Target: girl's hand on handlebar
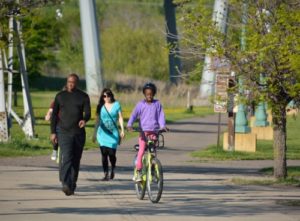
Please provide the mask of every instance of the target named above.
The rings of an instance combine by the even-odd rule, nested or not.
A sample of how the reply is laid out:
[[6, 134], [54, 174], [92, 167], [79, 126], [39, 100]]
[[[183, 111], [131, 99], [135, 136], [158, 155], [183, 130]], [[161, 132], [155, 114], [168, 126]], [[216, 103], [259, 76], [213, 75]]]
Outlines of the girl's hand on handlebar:
[[134, 131], [132, 127], [127, 127], [127, 131], [132, 132]]
[[169, 130], [169, 128], [167, 127], [163, 127], [165, 128], [161, 128], [160, 131], [163, 132], [168, 132]]

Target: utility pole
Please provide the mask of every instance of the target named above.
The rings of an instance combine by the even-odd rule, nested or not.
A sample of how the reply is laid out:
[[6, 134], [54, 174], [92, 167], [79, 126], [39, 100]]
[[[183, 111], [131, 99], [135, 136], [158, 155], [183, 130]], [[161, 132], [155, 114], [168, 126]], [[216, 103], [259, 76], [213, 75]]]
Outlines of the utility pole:
[[[2, 49], [0, 49], [0, 142], [7, 142], [8, 140], [8, 131], [7, 118], [7, 114], [5, 106], [5, 99], [4, 74], [3, 62], [2, 55]], [[1, 29], [0, 31], [1, 32]], [[1, 36], [1, 33], [0, 34]]]
[[[213, 94], [214, 89], [215, 73], [211, 68], [213, 64], [213, 58], [209, 55], [209, 51], [213, 49], [208, 49], [208, 50], [205, 57], [201, 83], [200, 88], [200, 99], [204, 100], [208, 100], [210, 96], [214, 95]], [[217, 27], [221, 33], [225, 34], [226, 32], [226, 26], [228, 10], [228, 0], [215, 0], [212, 19], [216, 24]]]
[[[9, 133], [9, 126], [8, 122], [11, 122], [11, 116], [13, 116], [20, 126], [25, 134], [27, 138], [32, 138], [35, 136], [34, 129], [34, 118], [31, 99], [29, 91], [28, 77], [26, 65], [25, 53], [25, 49], [23, 40], [21, 27], [21, 23], [18, 19], [19, 14], [18, 10], [12, 8], [8, 14], [9, 19], [8, 50], [8, 60], [6, 56], [5, 49], [0, 49], [0, 108], [1, 116], [0, 133], [1, 135], [0, 140], [4, 141], [8, 141]], [[16, 114], [12, 108], [12, 93], [13, 77], [13, 73], [19, 74], [19, 71], [13, 71], [13, 58], [14, 34], [16, 35], [14, 39], [17, 39], [17, 53], [22, 85], [23, 103], [24, 107], [23, 111], [23, 119]], [[7, 84], [8, 82], [7, 105], [6, 107], [5, 98], [4, 76], [4, 72], [8, 72]]]
[[102, 71], [101, 67], [100, 52], [100, 42], [98, 26], [95, 7], [95, 0], [79, 0], [80, 11], [81, 25], [83, 43], [85, 68], [86, 84], [87, 93], [91, 96], [99, 96], [100, 93], [103, 87]]
[[8, 44], [8, 58], [7, 63], [8, 79], [7, 94], [8, 92], [7, 107], [7, 112], [9, 120], [9, 122], [11, 122], [11, 118], [12, 102], [12, 96], [13, 70], [13, 30], [14, 32], [13, 22], [14, 20], [13, 15], [10, 15], [9, 20], [9, 25]]
[[21, 123], [21, 126], [25, 134], [28, 138], [32, 138], [35, 136], [34, 131], [34, 117], [31, 99], [29, 92], [29, 89], [28, 76], [25, 58], [25, 48], [23, 40], [22, 33], [21, 24], [19, 20], [14, 19], [13, 22], [13, 27], [18, 39], [19, 39], [17, 46], [17, 51], [19, 59], [20, 69], [21, 75], [22, 91], [23, 95], [24, 113], [24, 117]]
[[172, 83], [176, 84], [178, 80], [180, 74], [181, 68], [181, 64], [179, 56], [178, 37], [176, 26], [176, 22], [175, 11], [176, 6], [173, 2], [172, 0], [164, 0], [165, 17], [166, 21], [166, 25], [167, 41], [169, 48], [169, 75], [171, 83]]

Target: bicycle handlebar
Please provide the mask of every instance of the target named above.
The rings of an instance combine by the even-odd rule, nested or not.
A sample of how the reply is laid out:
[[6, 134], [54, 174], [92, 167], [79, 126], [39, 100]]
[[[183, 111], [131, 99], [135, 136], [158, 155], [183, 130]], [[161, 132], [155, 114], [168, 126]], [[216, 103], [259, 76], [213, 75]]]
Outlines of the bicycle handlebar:
[[[137, 128], [133, 127], [129, 128], [131, 127], [127, 127], [127, 131], [132, 132], [148, 132], [146, 131], [145, 131], [138, 127]], [[156, 133], [157, 133], [157, 134], [166, 132], [170, 131], [169, 128], [166, 127], [166, 128], [161, 129], [153, 131]]]

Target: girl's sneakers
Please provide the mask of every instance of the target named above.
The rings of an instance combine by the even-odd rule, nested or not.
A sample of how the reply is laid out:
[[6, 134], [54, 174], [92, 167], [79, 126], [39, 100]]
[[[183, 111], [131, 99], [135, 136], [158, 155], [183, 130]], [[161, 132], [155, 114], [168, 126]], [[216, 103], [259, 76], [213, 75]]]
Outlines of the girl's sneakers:
[[137, 171], [136, 175], [133, 177], [133, 181], [137, 182], [141, 182], [142, 180], [142, 171]]

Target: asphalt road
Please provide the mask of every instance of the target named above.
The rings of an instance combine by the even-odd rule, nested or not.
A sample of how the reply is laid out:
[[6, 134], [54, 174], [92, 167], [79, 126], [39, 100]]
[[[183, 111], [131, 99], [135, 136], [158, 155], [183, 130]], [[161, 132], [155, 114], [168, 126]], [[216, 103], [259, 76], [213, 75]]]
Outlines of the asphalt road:
[[[132, 146], [136, 143], [135, 139], [124, 142], [117, 152], [118, 166], [115, 179], [107, 182], [100, 181], [103, 175], [100, 163], [100, 154], [98, 150], [84, 152], [76, 194], [68, 197], [61, 192], [61, 186], [58, 180], [57, 164], [51, 161], [49, 156], [12, 158], [0, 158], [0, 221], [28, 220], [33, 221], [63, 220], [80, 221], [99, 220], [103, 221], [132, 220], [170, 220], [174, 221], [207, 220], [274, 220], [300, 220], [300, 188], [296, 187], [243, 185], [235, 185], [231, 183], [231, 178], [256, 179], [266, 179], [257, 171], [261, 168], [272, 166], [273, 161], [250, 161], [198, 162], [188, 154], [192, 151], [199, 149], [216, 142], [217, 136], [217, 115], [201, 118], [197, 118], [180, 121], [170, 126], [171, 132], [165, 134], [165, 148], [158, 151], [158, 156], [163, 164], [164, 174], [164, 190], [161, 200], [158, 204], [152, 204], [147, 197], [141, 201], [136, 198], [132, 179], [132, 166], [135, 153]], [[300, 161], [289, 161], [288, 165], [300, 165]], [[224, 129], [226, 125], [226, 119], [222, 119]], [[297, 206], [292, 205], [298, 202]]]

